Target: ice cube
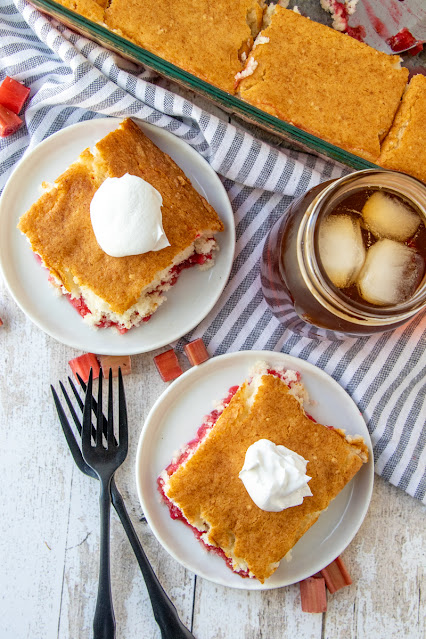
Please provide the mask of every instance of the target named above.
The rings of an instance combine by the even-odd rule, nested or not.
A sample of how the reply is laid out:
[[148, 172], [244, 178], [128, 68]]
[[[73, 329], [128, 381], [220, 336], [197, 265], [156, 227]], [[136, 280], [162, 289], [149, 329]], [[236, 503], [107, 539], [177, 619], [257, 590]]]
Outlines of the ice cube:
[[414, 249], [390, 239], [383, 239], [378, 241], [368, 249], [364, 266], [360, 272], [357, 284], [360, 294], [365, 301], [375, 305], [393, 305], [403, 302], [413, 294], [419, 284], [424, 271], [424, 260]]
[[334, 285], [339, 288], [345, 288], [354, 283], [363, 265], [365, 258], [365, 250], [362, 237], [359, 219], [345, 214], [331, 215], [322, 222], [319, 233], [319, 255], [326, 273]]
[[362, 215], [366, 226], [373, 234], [377, 239], [386, 238], [404, 242], [414, 235], [421, 221], [420, 216], [401, 201], [380, 191], [375, 191], [366, 202], [362, 210]]

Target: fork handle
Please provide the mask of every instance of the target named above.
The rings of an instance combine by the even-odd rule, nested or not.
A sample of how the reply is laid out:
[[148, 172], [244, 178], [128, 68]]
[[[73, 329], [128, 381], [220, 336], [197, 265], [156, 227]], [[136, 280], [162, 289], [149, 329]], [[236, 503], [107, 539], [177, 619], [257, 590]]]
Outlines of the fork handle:
[[99, 572], [98, 593], [93, 624], [93, 639], [114, 639], [115, 635], [115, 620], [113, 608], [111, 589], [110, 564], [110, 508], [111, 504], [110, 481], [106, 481], [100, 480], [100, 559]]
[[114, 478], [111, 483], [111, 492], [113, 505], [121, 521], [137, 560], [147, 587], [147, 589], [151, 602], [154, 616], [160, 628], [162, 639], [194, 639], [193, 635], [184, 625], [181, 621], [173, 604], [168, 597], [161, 585], [144, 551], [128, 514], [122, 497], [116, 486]]

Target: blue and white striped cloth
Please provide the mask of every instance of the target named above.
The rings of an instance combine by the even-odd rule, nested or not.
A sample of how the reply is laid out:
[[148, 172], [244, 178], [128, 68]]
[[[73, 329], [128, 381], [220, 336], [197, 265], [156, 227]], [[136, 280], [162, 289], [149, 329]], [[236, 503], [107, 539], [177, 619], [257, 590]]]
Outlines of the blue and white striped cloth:
[[[30, 100], [25, 109], [25, 125], [14, 135], [0, 141], [0, 191], [4, 186], [10, 173], [25, 152], [56, 131], [79, 121], [106, 116], [133, 116], [170, 131], [195, 148], [222, 178], [234, 210], [237, 234], [236, 254], [231, 277], [218, 303], [208, 316], [186, 339], [202, 337], [211, 354], [248, 349], [278, 350], [305, 359], [326, 371], [344, 387], [356, 402], [366, 421], [373, 440], [376, 472], [418, 499], [426, 501], [425, 445], [426, 441], [426, 313], [421, 314], [399, 330], [368, 338], [331, 341], [292, 331], [295, 319], [291, 313], [282, 324], [271, 313], [262, 296], [259, 273], [259, 260], [264, 239], [269, 229], [292, 199], [323, 180], [343, 175], [346, 171], [334, 164], [303, 153], [276, 149], [210, 114], [164, 88], [164, 82], [151, 73], [132, 64], [41, 14], [24, 0], [3, 0], [0, 4], [0, 80], [9, 74], [31, 88]], [[180, 340], [177, 348], [181, 348], [186, 340]]]

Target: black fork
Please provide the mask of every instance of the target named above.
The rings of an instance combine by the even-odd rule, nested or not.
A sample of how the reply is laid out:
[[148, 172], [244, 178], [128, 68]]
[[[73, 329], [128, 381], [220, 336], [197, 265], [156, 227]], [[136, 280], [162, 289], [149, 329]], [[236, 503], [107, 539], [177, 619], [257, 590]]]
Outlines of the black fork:
[[[168, 597], [155, 574], [144, 551], [125, 506], [124, 501], [117, 487], [113, 478], [111, 482], [111, 495], [113, 504], [129, 540], [144, 578], [153, 609], [154, 616], [160, 628], [162, 639], [194, 639], [193, 635], [182, 623], [173, 604]], [[64, 435], [75, 462], [80, 471], [91, 477], [98, 478], [97, 474], [87, 465], [82, 456], [80, 448], [58, 396], [52, 385], [51, 390]], [[78, 407], [78, 414], [63, 384], [59, 382], [62, 392], [74, 423], [80, 436], [82, 429], [79, 415], [84, 409], [84, 404], [72, 380], [68, 376], [68, 381]], [[86, 385], [82, 378], [77, 374], [82, 389], [86, 392]], [[94, 398], [92, 404], [93, 412], [97, 412], [97, 404]], [[103, 429], [105, 434], [107, 421], [103, 416]], [[95, 430], [92, 425], [92, 436], [95, 436]]]
[[100, 554], [98, 594], [93, 625], [94, 639], [113, 639], [115, 635], [115, 620], [112, 601], [110, 571], [110, 532], [111, 482], [115, 472], [124, 461], [127, 455], [128, 447], [127, 415], [122, 374], [119, 368], [119, 431], [117, 444], [114, 435], [112, 370], [110, 368], [109, 379], [107, 428], [105, 437], [103, 430], [102, 393], [102, 369], [99, 375], [99, 385], [97, 405], [97, 421], [94, 447], [92, 443], [92, 387], [93, 373], [91, 369], [84, 404], [82, 431], [82, 455], [88, 466], [94, 470], [100, 481]]

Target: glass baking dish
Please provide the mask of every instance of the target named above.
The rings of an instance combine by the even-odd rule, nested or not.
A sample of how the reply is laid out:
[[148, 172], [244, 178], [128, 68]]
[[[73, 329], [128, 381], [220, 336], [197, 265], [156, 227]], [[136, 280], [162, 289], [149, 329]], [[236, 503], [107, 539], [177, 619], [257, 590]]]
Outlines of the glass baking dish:
[[50, 0], [30, 0], [32, 4], [43, 12], [53, 17], [63, 24], [97, 42], [103, 46], [172, 80], [194, 91], [212, 101], [215, 105], [253, 125], [257, 126], [302, 149], [325, 158], [329, 158], [342, 164], [358, 170], [375, 167], [376, 165], [352, 154], [277, 118], [243, 101], [239, 98], [217, 88], [122, 37]]

